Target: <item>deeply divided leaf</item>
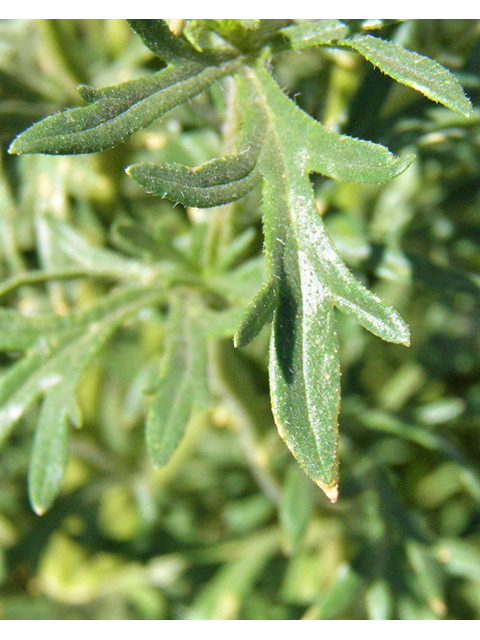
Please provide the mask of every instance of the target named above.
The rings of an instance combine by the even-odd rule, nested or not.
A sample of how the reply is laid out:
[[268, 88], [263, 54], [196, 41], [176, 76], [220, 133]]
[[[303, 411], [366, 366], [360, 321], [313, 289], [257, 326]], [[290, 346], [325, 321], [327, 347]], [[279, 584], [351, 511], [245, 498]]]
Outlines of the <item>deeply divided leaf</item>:
[[[337, 440], [340, 393], [339, 363], [334, 310], [335, 306], [355, 317], [368, 329], [387, 340], [408, 343], [408, 328], [395, 311], [370, 293], [350, 274], [331, 242], [316, 209], [313, 191], [308, 175], [312, 168], [318, 169], [303, 145], [299, 130], [310, 131], [309, 146], [330, 172], [368, 181], [389, 178], [394, 173], [405, 168], [404, 164], [382, 147], [327, 133], [314, 121], [299, 111], [265, 72], [261, 70], [238, 81], [241, 95], [256, 95], [257, 107], [264, 112], [268, 127], [258, 167], [263, 177], [264, 229], [270, 281], [257, 295], [243, 319], [236, 337], [237, 344], [247, 344], [268, 318], [273, 291], [278, 290], [270, 350], [270, 382], [273, 412], [279, 432], [305, 471], [325, 492], [333, 502], [337, 498], [338, 474]], [[351, 170], [356, 165], [361, 171]]]
[[169, 67], [150, 76], [101, 90], [83, 88], [82, 95], [93, 103], [89, 106], [70, 109], [49, 117], [35, 125], [16, 138], [9, 149], [10, 153], [18, 154], [33, 153], [56, 154], [67, 154], [90, 153], [113, 148], [130, 135], [146, 127], [176, 106], [199, 94], [216, 81], [234, 71], [237, 66], [235, 62], [215, 66], [205, 67], [198, 63], [188, 63], [181, 66]]
[[61, 318], [44, 319], [42, 323], [33, 323], [33, 327], [43, 330], [24, 356], [19, 359], [0, 379], [0, 440], [5, 439], [13, 426], [38, 398], [45, 395], [35, 441], [30, 470], [30, 494], [33, 507], [40, 513], [48, 509], [59, 490], [66, 463], [66, 419], [74, 415], [75, 395], [79, 383], [84, 373], [100, 349], [122, 322], [159, 298], [162, 294], [158, 291], [132, 287], [111, 295], [100, 302], [97, 306], [83, 313]]
[[[83, 85], [78, 90], [88, 105], [64, 111], [43, 119], [15, 139], [9, 153], [79, 154], [101, 151], [112, 148], [225, 77], [236, 76], [227, 89], [233, 116], [228, 124], [225, 155], [194, 168], [172, 163], [137, 163], [128, 168], [129, 175], [150, 193], [190, 207], [207, 208], [234, 202], [261, 183], [265, 260], [255, 257], [237, 265], [257, 233], [243, 230], [229, 248], [222, 247], [212, 264], [219, 265], [216, 273], [186, 272], [187, 254], [175, 244], [165, 253], [140, 225], [120, 222], [113, 237], [135, 255], [158, 257], [170, 291], [163, 359], [153, 390], [145, 437], [153, 464], [165, 465], [174, 454], [195, 411], [207, 408], [208, 402], [207, 340], [234, 336], [235, 347], [247, 346], [266, 324], [272, 322], [269, 371], [273, 414], [280, 434], [303, 469], [334, 502], [338, 492], [338, 417], [340, 402], [340, 377], [335, 308], [349, 315], [374, 334], [393, 343], [409, 344], [409, 329], [397, 312], [362, 285], [345, 266], [329, 237], [316, 206], [310, 175], [315, 172], [331, 179], [352, 182], [380, 183], [393, 179], [408, 168], [413, 156], [397, 157], [382, 145], [346, 136], [328, 128], [300, 109], [279, 86], [264, 62], [279, 52], [324, 46], [354, 49], [389, 76], [467, 117], [472, 107], [455, 77], [438, 63], [393, 43], [363, 34], [348, 38], [349, 28], [339, 20], [316, 20], [293, 25], [291, 21], [195, 20], [186, 31], [191, 41], [175, 35], [164, 20], [128, 20], [131, 27], [166, 67], [148, 76], [99, 89]], [[82, 422], [76, 402], [77, 387], [90, 363], [118, 326], [146, 306], [168, 298], [159, 285], [159, 266], [127, 258], [109, 249], [94, 246], [63, 221], [45, 216], [42, 220], [53, 244], [84, 275], [134, 281], [134, 285], [102, 298], [95, 306], [59, 317], [53, 314], [27, 318], [14, 310], [0, 309], [0, 349], [17, 358], [0, 379], [0, 440], [6, 438], [15, 423], [38, 399], [43, 398], [29, 473], [30, 500], [37, 513], [45, 512], [58, 494], [68, 460], [68, 424]], [[289, 539], [296, 546], [309, 519], [307, 511], [293, 519], [295, 487], [288, 498]], [[195, 268], [202, 264], [207, 224], [191, 225], [198, 233], [187, 256]], [[65, 277], [79, 277], [73, 269], [68, 272], [36, 272], [30, 282]], [[9, 293], [24, 280], [13, 277], [3, 285], [2, 294]], [[217, 231], [207, 238], [213, 256]], [[252, 301], [241, 315], [246, 300]], [[174, 281], [180, 272], [185, 280]]]

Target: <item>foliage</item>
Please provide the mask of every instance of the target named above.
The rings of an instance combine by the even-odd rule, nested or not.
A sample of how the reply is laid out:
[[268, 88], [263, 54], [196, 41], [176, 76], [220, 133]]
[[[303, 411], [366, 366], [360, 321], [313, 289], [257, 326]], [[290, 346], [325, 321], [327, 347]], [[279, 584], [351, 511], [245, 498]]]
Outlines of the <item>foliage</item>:
[[[474, 103], [478, 92], [478, 21], [184, 21], [53, 21], [1, 22], [0, 72], [3, 79], [0, 115], [4, 152], [0, 188], [3, 235], [0, 334], [2, 354], [0, 536], [3, 617], [158, 618], [462, 618], [477, 617], [480, 556], [478, 547], [477, 358], [478, 113], [464, 94], [456, 74]], [[341, 498], [335, 507], [326, 503], [307, 474], [336, 502], [339, 454], [342, 463]], [[307, 476], [298, 468], [272, 427], [268, 387], [277, 429]], [[27, 467], [30, 504], [42, 519], [32, 514], [24, 500]], [[399, 346], [383, 345], [355, 323], [376, 335]], [[343, 372], [339, 439], [340, 364]]]

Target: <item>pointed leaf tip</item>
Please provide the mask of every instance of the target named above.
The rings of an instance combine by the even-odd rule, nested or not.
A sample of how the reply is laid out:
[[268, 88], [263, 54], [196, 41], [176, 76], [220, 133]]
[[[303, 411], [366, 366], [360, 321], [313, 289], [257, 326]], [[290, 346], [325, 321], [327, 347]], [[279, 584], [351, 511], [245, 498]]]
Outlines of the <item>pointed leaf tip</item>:
[[323, 491], [333, 505], [338, 501], [338, 483], [325, 484], [320, 481], [316, 481], [317, 486]]

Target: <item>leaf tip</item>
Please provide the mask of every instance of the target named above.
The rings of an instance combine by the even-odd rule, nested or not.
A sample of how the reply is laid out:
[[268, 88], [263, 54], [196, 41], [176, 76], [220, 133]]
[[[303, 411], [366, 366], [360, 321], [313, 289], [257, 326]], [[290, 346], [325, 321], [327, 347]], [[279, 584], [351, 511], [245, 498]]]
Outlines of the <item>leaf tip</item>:
[[411, 346], [411, 334], [409, 326], [400, 318], [396, 328], [396, 333], [393, 341], [404, 346], [409, 347]]
[[18, 138], [18, 137], [13, 140], [13, 141], [8, 148], [8, 153], [11, 155], [20, 155], [22, 152], [18, 149], [19, 145], [17, 144]]
[[408, 325], [396, 312], [392, 312], [392, 323], [388, 331], [384, 334], [376, 334], [384, 340], [395, 344], [399, 344], [407, 347], [411, 347], [411, 333]]
[[317, 485], [325, 494], [333, 505], [338, 501], [338, 482], [330, 483], [331, 484], [326, 484], [319, 480], [315, 480]]
[[45, 515], [45, 514], [47, 510], [46, 508], [40, 505], [33, 503], [32, 506], [33, 511], [37, 514], [35, 515], [41, 516]]
[[473, 112], [473, 106], [471, 100], [466, 96], [465, 95], [466, 100], [464, 104], [464, 109], [463, 107], [461, 111], [458, 111], [467, 118], [470, 118]]

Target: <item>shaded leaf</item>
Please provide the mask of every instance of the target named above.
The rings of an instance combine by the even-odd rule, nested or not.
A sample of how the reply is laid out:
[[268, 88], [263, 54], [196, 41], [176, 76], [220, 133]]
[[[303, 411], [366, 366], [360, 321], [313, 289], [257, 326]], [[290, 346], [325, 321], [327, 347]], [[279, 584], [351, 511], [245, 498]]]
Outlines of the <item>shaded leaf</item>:
[[[87, 364], [83, 365], [83, 358], [90, 354], [95, 355], [90, 349], [97, 339], [115, 329], [120, 323], [143, 307], [150, 304], [163, 296], [163, 290], [150, 290], [136, 287], [121, 291], [105, 299], [97, 308], [89, 311], [95, 319], [86, 327], [81, 323], [77, 324], [70, 317], [70, 322], [62, 318], [60, 323], [63, 327], [63, 331], [40, 336], [26, 354], [13, 365], [7, 371], [0, 379], [0, 441], [5, 439], [14, 425], [35, 400], [52, 388], [84, 370]], [[51, 328], [56, 326], [54, 321]]]
[[196, 299], [179, 294], [172, 301], [169, 317], [164, 357], [152, 404], [147, 417], [146, 434], [148, 451], [154, 464], [160, 466], [168, 462], [182, 439], [193, 410], [206, 408], [208, 404], [208, 389], [205, 335], [201, 320], [201, 307]]
[[266, 323], [270, 321], [272, 317], [277, 303], [278, 295], [278, 287], [276, 281], [270, 281], [265, 284], [257, 293], [243, 314], [234, 336], [234, 343], [236, 347], [243, 347], [248, 345], [258, 334]]
[[290, 548], [294, 552], [298, 549], [304, 537], [313, 510], [314, 500], [314, 486], [297, 466], [289, 465], [287, 475], [284, 485], [282, 499], [280, 507], [280, 514], [281, 520]]
[[204, 163], [200, 167], [193, 169], [177, 164], [168, 164], [141, 163], [128, 167], [127, 173], [150, 193], [188, 206], [202, 208], [214, 207], [229, 203], [243, 197], [254, 188], [260, 178], [259, 174], [255, 170], [255, 163], [259, 148], [253, 145], [249, 149]]

